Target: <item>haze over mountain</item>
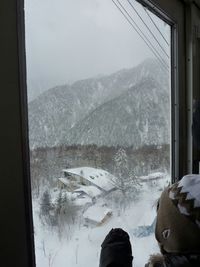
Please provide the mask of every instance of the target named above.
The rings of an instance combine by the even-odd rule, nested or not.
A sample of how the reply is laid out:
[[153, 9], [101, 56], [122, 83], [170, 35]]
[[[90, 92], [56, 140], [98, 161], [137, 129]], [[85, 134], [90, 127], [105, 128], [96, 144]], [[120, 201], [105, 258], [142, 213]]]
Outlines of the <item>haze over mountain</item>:
[[132, 145], [137, 148], [143, 145], [169, 143], [170, 120], [169, 91], [169, 75], [162, 70], [156, 60], [148, 59], [138, 66], [131, 69], [124, 69], [112, 74], [112, 75], [78, 81], [71, 85], [60, 86], [50, 89], [29, 103], [29, 135], [31, 148], [50, 146], [50, 147], [63, 144], [79, 144], [116, 145], [123, 145], [128, 146]]

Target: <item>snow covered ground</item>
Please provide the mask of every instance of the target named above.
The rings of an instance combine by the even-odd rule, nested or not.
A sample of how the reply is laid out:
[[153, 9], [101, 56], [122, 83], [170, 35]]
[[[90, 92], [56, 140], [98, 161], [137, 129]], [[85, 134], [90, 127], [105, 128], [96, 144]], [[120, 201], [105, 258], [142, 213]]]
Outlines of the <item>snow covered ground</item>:
[[85, 227], [83, 222], [80, 221], [66, 229], [59, 235], [53, 229], [42, 224], [39, 218], [39, 201], [33, 200], [35, 237], [35, 246], [37, 267], [71, 267], [75, 266], [80, 267], [98, 267], [101, 245], [107, 233], [113, 228], [122, 228], [129, 233], [131, 241], [134, 258], [134, 267], [140, 267], [144, 266], [148, 259], [149, 255], [159, 251], [156, 241], [153, 234], [146, 237], [138, 238], [133, 235], [133, 230], [139, 226], [151, 225], [156, 215], [156, 202], [164, 186], [168, 185], [169, 177], [165, 177], [157, 182], [155, 185], [143, 184], [143, 188], [139, 200], [130, 204], [124, 211], [119, 213], [117, 210], [113, 210], [113, 215], [108, 222], [101, 226], [97, 227]]

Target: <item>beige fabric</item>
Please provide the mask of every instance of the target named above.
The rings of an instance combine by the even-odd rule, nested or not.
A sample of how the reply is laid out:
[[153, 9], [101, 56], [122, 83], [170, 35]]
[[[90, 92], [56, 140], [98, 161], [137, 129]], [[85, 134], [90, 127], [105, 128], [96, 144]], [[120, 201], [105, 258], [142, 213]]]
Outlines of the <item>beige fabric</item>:
[[[161, 252], [163, 248], [166, 252], [175, 253], [200, 253], [200, 228], [185, 215], [181, 214], [178, 209], [169, 197], [167, 188], [162, 194], [159, 203], [159, 207], [157, 213], [157, 220], [155, 234], [156, 238], [159, 243], [161, 250]], [[168, 233], [163, 236], [163, 232]]]

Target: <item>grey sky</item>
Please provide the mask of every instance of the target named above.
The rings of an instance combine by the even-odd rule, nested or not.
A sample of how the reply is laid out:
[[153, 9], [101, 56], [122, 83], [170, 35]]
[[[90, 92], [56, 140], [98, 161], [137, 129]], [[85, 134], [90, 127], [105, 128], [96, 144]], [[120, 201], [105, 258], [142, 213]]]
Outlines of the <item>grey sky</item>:
[[[144, 43], [133, 30], [116, 7], [114, 5], [111, 0], [25, 0], [26, 27], [27, 72], [29, 96], [32, 98], [41, 92], [51, 87], [102, 74], [107, 74], [123, 68], [133, 67], [148, 57], [154, 56]], [[165, 35], [169, 36], [169, 27], [165, 27], [164, 23], [157, 20], [155, 21], [161, 28]], [[133, 3], [139, 11], [144, 13], [144, 10], [134, 0]], [[123, 0], [132, 15], [136, 18], [127, 1]], [[157, 34], [159, 38], [161, 42], [161, 37]]]

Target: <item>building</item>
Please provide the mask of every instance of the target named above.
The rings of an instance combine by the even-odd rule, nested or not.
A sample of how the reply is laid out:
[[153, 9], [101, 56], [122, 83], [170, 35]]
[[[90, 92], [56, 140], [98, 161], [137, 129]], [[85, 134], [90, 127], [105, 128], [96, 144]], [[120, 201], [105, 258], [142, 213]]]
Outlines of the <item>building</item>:
[[91, 197], [89, 198], [93, 199], [97, 198], [102, 195], [102, 190], [101, 190], [94, 186], [82, 186], [78, 188], [79, 189], [74, 190], [72, 194], [77, 195], [78, 199], [79, 198], [86, 196]]
[[73, 191], [77, 189], [81, 186], [85, 186], [84, 188], [86, 188], [86, 186], [91, 186], [98, 188], [100, 190], [105, 193], [108, 193], [116, 189], [116, 188], [113, 182], [115, 179], [115, 177], [107, 171], [90, 167], [78, 167], [80, 168], [67, 169], [63, 169], [64, 177], [58, 178], [60, 186], [63, 188], [65, 188], [69, 191]]
[[101, 205], [97, 204], [90, 207], [84, 212], [83, 216], [85, 221], [85, 225], [87, 226], [91, 226], [95, 227], [100, 226], [107, 222], [110, 218], [112, 215], [112, 210], [107, 207], [106, 205]]

